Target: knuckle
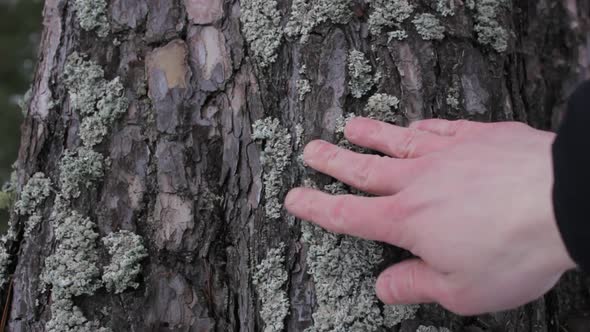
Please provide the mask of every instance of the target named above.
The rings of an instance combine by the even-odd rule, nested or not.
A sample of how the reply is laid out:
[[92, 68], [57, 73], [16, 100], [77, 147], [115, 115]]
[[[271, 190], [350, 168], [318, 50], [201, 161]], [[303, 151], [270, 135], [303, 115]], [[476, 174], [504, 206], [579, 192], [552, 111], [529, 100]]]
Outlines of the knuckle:
[[375, 184], [375, 176], [378, 165], [381, 157], [374, 155], [366, 155], [359, 164], [355, 167], [354, 178], [353, 180], [357, 188], [363, 191], [369, 191]]
[[411, 158], [415, 154], [416, 144], [416, 138], [419, 133], [419, 130], [415, 128], [408, 128], [405, 132], [400, 145], [393, 151], [397, 151], [398, 158]]
[[332, 208], [329, 212], [328, 221], [328, 230], [337, 233], [345, 233], [345, 211], [350, 201], [351, 195], [341, 195], [336, 197]]

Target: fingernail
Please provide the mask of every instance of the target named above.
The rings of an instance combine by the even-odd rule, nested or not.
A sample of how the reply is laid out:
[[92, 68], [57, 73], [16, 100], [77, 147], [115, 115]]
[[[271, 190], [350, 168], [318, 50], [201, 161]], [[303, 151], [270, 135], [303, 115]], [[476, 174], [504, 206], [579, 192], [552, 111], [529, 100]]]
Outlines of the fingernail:
[[390, 275], [386, 274], [383, 274], [378, 277], [376, 284], [376, 292], [377, 296], [380, 300], [382, 302], [386, 304], [392, 304], [393, 300], [391, 292], [391, 287], [392, 280]]

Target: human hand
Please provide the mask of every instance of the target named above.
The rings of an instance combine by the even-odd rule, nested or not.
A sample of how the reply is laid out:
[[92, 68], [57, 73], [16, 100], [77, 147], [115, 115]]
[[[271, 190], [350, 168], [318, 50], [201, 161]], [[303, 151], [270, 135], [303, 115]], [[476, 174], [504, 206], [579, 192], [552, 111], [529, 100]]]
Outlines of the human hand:
[[328, 230], [392, 244], [408, 250], [419, 257], [391, 266], [379, 276], [376, 287], [379, 298], [387, 304], [407, 304], [435, 302], [458, 314], [469, 315], [510, 309], [536, 299], [551, 289], [565, 271], [575, 267], [565, 248], [557, 228], [553, 212], [551, 195], [553, 180], [551, 150], [554, 134], [537, 130], [520, 123], [510, 122], [488, 124], [465, 121], [425, 120], [414, 123], [410, 128], [403, 128], [368, 119], [357, 118], [350, 121], [345, 129], [345, 136], [351, 143], [379, 151], [394, 158], [354, 153], [323, 141], [314, 141], [305, 146], [304, 159], [311, 167], [359, 189], [380, 196], [364, 197], [349, 195], [332, 196], [316, 190], [301, 188], [293, 189], [286, 198], [285, 205], [289, 212], [302, 219], [311, 221]]

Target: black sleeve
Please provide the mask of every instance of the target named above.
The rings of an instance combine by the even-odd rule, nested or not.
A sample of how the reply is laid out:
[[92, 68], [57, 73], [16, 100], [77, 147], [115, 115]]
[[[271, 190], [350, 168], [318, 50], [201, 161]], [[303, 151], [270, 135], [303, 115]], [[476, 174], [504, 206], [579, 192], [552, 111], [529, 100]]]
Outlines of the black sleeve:
[[569, 99], [568, 108], [552, 148], [554, 169], [554, 178], [553, 197], [554, 211], [558, 226], [567, 249], [571, 257], [583, 271], [590, 272], [590, 80], [580, 86]]

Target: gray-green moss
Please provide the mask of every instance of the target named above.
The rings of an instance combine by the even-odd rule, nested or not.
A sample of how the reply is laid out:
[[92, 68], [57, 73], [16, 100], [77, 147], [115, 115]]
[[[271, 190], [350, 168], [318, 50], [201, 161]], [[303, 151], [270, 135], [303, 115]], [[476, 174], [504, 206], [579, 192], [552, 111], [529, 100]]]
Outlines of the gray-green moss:
[[285, 33], [290, 37], [300, 37], [300, 42], [304, 43], [308, 41], [310, 33], [319, 25], [326, 22], [331, 22], [337, 24], [347, 24], [352, 17], [352, 13], [350, 5], [350, 0], [293, 0], [291, 8], [291, 15], [285, 29]]
[[399, 100], [397, 97], [386, 94], [378, 93], [370, 97], [364, 110], [366, 115], [370, 118], [385, 122], [394, 123], [398, 120], [398, 116], [395, 111], [399, 108]]
[[21, 215], [32, 215], [38, 207], [51, 193], [51, 180], [45, 177], [45, 173], [39, 172], [32, 176], [24, 187], [20, 195], [20, 199], [15, 204], [15, 211]]
[[502, 7], [509, 5], [509, 0], [479, 0], [474, 2], [475, 16], [475, 21], [476, 23], [474, 28], [477, 33], [478, 38], [478, 42], [484, 45], [488, 45], [498, 52], [504, 52], [508, 47], [509, 34], [499, 21]]
[[379, 35], [382, 31], [384, 29], [393, 27], [400, 28], [402, 23], [409, 18], [414, 10], [414, 6], [410, 4], [408, 0], [370, 0], [369, 2], [372, 10], [368, 19], [369, 29], [373, 35]]
[[349, 53], [348, 59], [349, 87], [352, 95], [356, 98], [360, 98], [371, 90], [376, 80], [371, 73], [373, 71], [369, 61], [362, 52], [355, 50], [351, 50]]
[[279, 219], [282, 208], [282, 204], [279, 196], [283, 187], [283, 173], [290, 162], [292, 153], [291, 136], [287, 129], [281, 126], [278, 119], [268, 118], [256, 121], [253, 125], [253, 129], [252, 138], [257, 141], [264, 142], [264, 149], [261, 155], [261, 162], [264, 168], [264, 188], [266, 204], [265, 209], [267, 217], [271, 219]]
[[99, 37], [105, 37], [109, 34], [110, 26], [107, 16], [107, 2], [104, 0], [74, 0], [73, 4], [76, 11], [78, 21], [83, 30], [89, 31], [96, 30]]
[[284, 253], [285, 249], [284, 244], [280, 244], [277, 248], [269, 250], [266, 257], [261, 263], [256, 266], [256, 270], [253, 276], [253, 282], [262, 305], [260, 315], [265, 325], [264, 332], [280, 332], [284, 330], [284, 321], [289, 312], [289, 302], [285, 288], [288, 279], [288, 275], [285, 267], [285, 263]]
[[64, 69], [64, 82], [69, 94], [71, 107], [80, 113], [81, 117], [81, 122], [79, 134], [81, 139], [85, 146], [91, 147], [101, 143], [116, 119], [126, 112], [129, 104], [128, 100], [125, 95], [125, 90], [119, 78], [108, 81], [104, 78], [104, 71], [100, 66], [92, 61], [87, 61], [81, 56], [75, 52], [68, 57]]
[[242, 23], [244, 35], [259, 66], [263, 68], [275, 62], [277, 57], [277, 51], [281, 43], [282, 38], [281, 15], [277, 8], [277, 0], [243, 0], [241, 3], [241, 11], [240, 19]]
[[101, 154], [89, 148], [83, 147], [73, 151], [66, 150], [59, 164], [60, 174], [61, 193], [66, 199], [70, 199], [79, 197], [83, 188], [88, 189], [98, 180], [103, 177], [105, 160]]
[[423, 13], [419, 15], [412, 21], [417, 31], [422, 37], [422, 39], [427, 40], [442, 40], [444, 37], [445, 28], [441, 25], [440, 20], [433, 15], [428, 13]]
[[147, 256], [147, 251], [143, 243], [142, 237], [129, 231], [124, 230], [110, 234], [101, 240], [111, 256], [111, 261], [109, 265], [105, 267], [103, 274], [102, 279], [106, 287], [109, 291], [113, 291], [117, 294], [123, 293], [126, 289], [131, 288], [137, 289], [139, 285], [136, 280], [141, 271], [141, 260]]

